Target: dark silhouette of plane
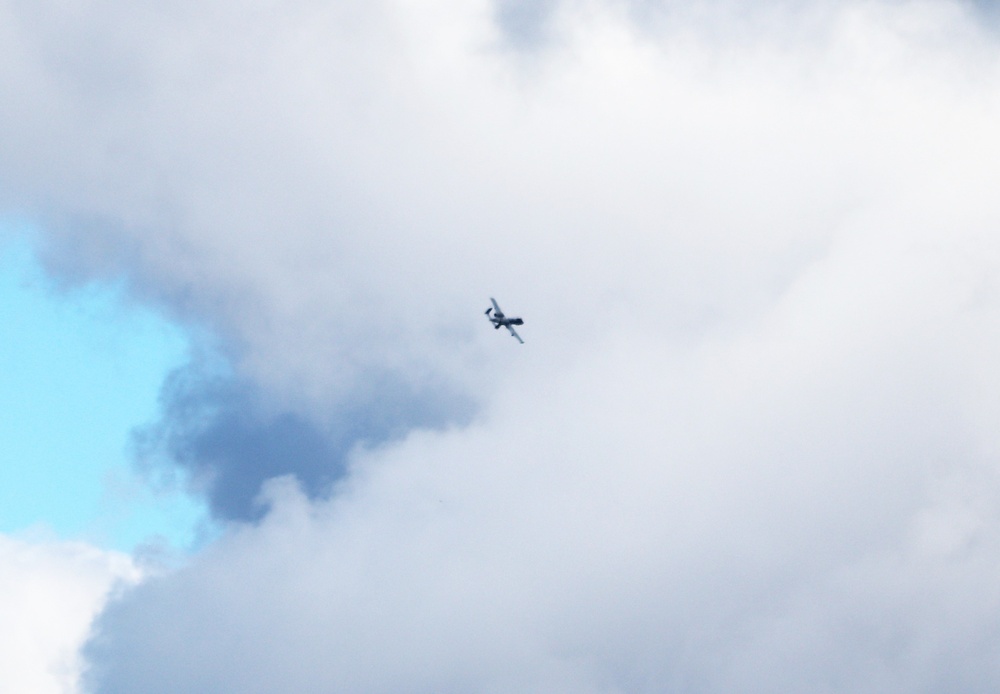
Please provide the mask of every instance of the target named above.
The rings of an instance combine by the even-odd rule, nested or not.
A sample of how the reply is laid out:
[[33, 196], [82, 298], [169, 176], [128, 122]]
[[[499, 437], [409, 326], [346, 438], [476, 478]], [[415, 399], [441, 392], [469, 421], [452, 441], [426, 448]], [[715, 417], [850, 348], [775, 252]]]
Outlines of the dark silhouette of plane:
[[487, 309], [485, 313], [496, 329], [498, 329], [502, 326], [507, 328], [513, 336], [523, 345], [524, 342], [515, 330], [513, 326], [518, 325], [522, 325], [524, 321], [518, 317], [507, 317], [500, 308], [495, 299], [491, 298], [492, 307]]

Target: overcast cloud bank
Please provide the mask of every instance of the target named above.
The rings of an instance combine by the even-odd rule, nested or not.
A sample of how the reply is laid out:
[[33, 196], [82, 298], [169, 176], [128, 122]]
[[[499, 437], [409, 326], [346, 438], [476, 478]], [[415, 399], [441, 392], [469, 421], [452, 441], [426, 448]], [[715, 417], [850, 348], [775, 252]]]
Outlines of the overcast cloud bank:
[[[171, 4], [154, 10], [116, 4], [74, 18], [50, 3], [3, 3], [3, 87], [22, 97], [1, 118], [3, 204], [26, 206], [49, 224], [48, 264], [69, 281], [126, 274], [137, 296], [215, 334], [234, 374], [209, 404], [234, 402], [235, 419], [187, 419], [168, 391], [162, 427], [195, 448], [165, 446], [178, 463], [206, 477], [219, 516], [246, 519], [262, 483], [270, 510], [254, 524], [238, 524], [181, 570], [147, 581], [108, 606], [87, 649], [92, 691], [736, 692], [993, 691], [998, 680], [998, 450], [1000, 307], [997, 279], [1000, 56], [996, 37], [971, 5], [949, 2], [779, 2], [749, 11], [728, 3], [475, 3]], [[489, 329], [481, 314], [490, 295], [526, 320], [523, 347]], [[297, 454], [262, 455], [287, 439], [315, 443]], [[217, 427], [218, 451], [185, 459]], [[275, 421], [296, 421], [291, 437], [276, 434]]]

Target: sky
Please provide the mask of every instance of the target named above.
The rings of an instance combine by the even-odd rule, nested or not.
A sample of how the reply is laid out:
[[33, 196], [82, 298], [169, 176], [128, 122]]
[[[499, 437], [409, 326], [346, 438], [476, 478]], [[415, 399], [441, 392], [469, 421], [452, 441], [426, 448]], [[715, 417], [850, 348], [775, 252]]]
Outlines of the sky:
[[[1000, 37], [994, 5], [956, 0], [775, 0], [747, 5], [723, 0], [498, 0], [230, 2], [0, 3], [0, 129], [0, 218], [10, 219], [0, 277], [9, 340], [1, 362], [6, 403], [0, 548], [0, 639], [25, 646], [25, 656], [0, 659], [0, 689], [79, 694], [197, 691], [490, 692], [995, 692], [1000, 641], [1000, 437], [1000, 304], [997, 182], [1000, 178]], [[523, 346], [482, 319], [490, 296], [523, 321]]]
[[157, 396], [165, 375], [185, 361], [186, 339], [178, 328], [123, 300], [121, 287], [109, 285], [83, 286], [60, 292], [30, 254], [29, 234], [11, 225], [4, 245], [0, 276], [1, 318], [9, 338], [3, 345], [0, 394], [5, 415], [2, 422], [0, 529], [9, 533], [49, 533], [63, 538], [85, 539], [128, 552], [144, 543], [163, 542], [183, 548], [191, 544], [198, 519], [204, 515], [199, 504], [180, 489], [149, 485], [131, 466], [129, 453], [131, 430], [157, 418]]

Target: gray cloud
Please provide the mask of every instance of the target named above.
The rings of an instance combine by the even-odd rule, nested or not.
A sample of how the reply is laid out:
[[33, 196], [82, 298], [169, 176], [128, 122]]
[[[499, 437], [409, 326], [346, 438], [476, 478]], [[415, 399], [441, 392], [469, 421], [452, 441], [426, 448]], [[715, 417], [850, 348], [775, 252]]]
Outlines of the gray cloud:
[[538, 2], [531, 2], [524, 0], [501, 0], [495, 4], [496, 22], [503, 31], [506, 38], [517, 48], [533, 48], [545, 44], [549, 38], [547, 30], [553, 14], [558, 8], [558, 0], [545, 0]]
[[352, 397], [350, 409], [327, 414], [328, 427], [310, 420], [307, 416], [289, 410], [275, 411], [253, 384], [216, 373], [200, 361], [174, 372], [166, 381], [161, 395], [162, 413], [160, 421], [136, 432], [134, 444], [140, 464], [154, 474], [160, 466], [177, 466], [187, 473], [192, 491], [205, 494], [213, 515], [226, 520], [258, 520], [266, 510], [256, 502], [265, 480], [293, 474], [311, 498], [329, 494], [334, 483], [344, 475], [346, 457], [355, 447], [380, 445], [400, 437], [413, 428], [436, 428], [469, 422], [473, 409], [471, 402], [455, 395], [413, 392], [386, 379], [370, 378], [368, 392]]

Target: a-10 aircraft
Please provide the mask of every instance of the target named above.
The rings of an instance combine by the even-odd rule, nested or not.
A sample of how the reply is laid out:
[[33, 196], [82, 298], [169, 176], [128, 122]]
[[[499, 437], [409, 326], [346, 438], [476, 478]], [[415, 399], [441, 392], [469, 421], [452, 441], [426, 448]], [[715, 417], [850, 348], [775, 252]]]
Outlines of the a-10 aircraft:
[[524, 321], [518, 317], [507, 317], [502, 311], [494, 298], [491, 297], [492, 307], [487, 309], [485, 312], [489, 319], [493, 324], [495, 329], [499, 329], [502, 326], [507, 328], [513, 336], [523, 345], [524, 342], [512, 326], [517, 325], [522, 325]]

